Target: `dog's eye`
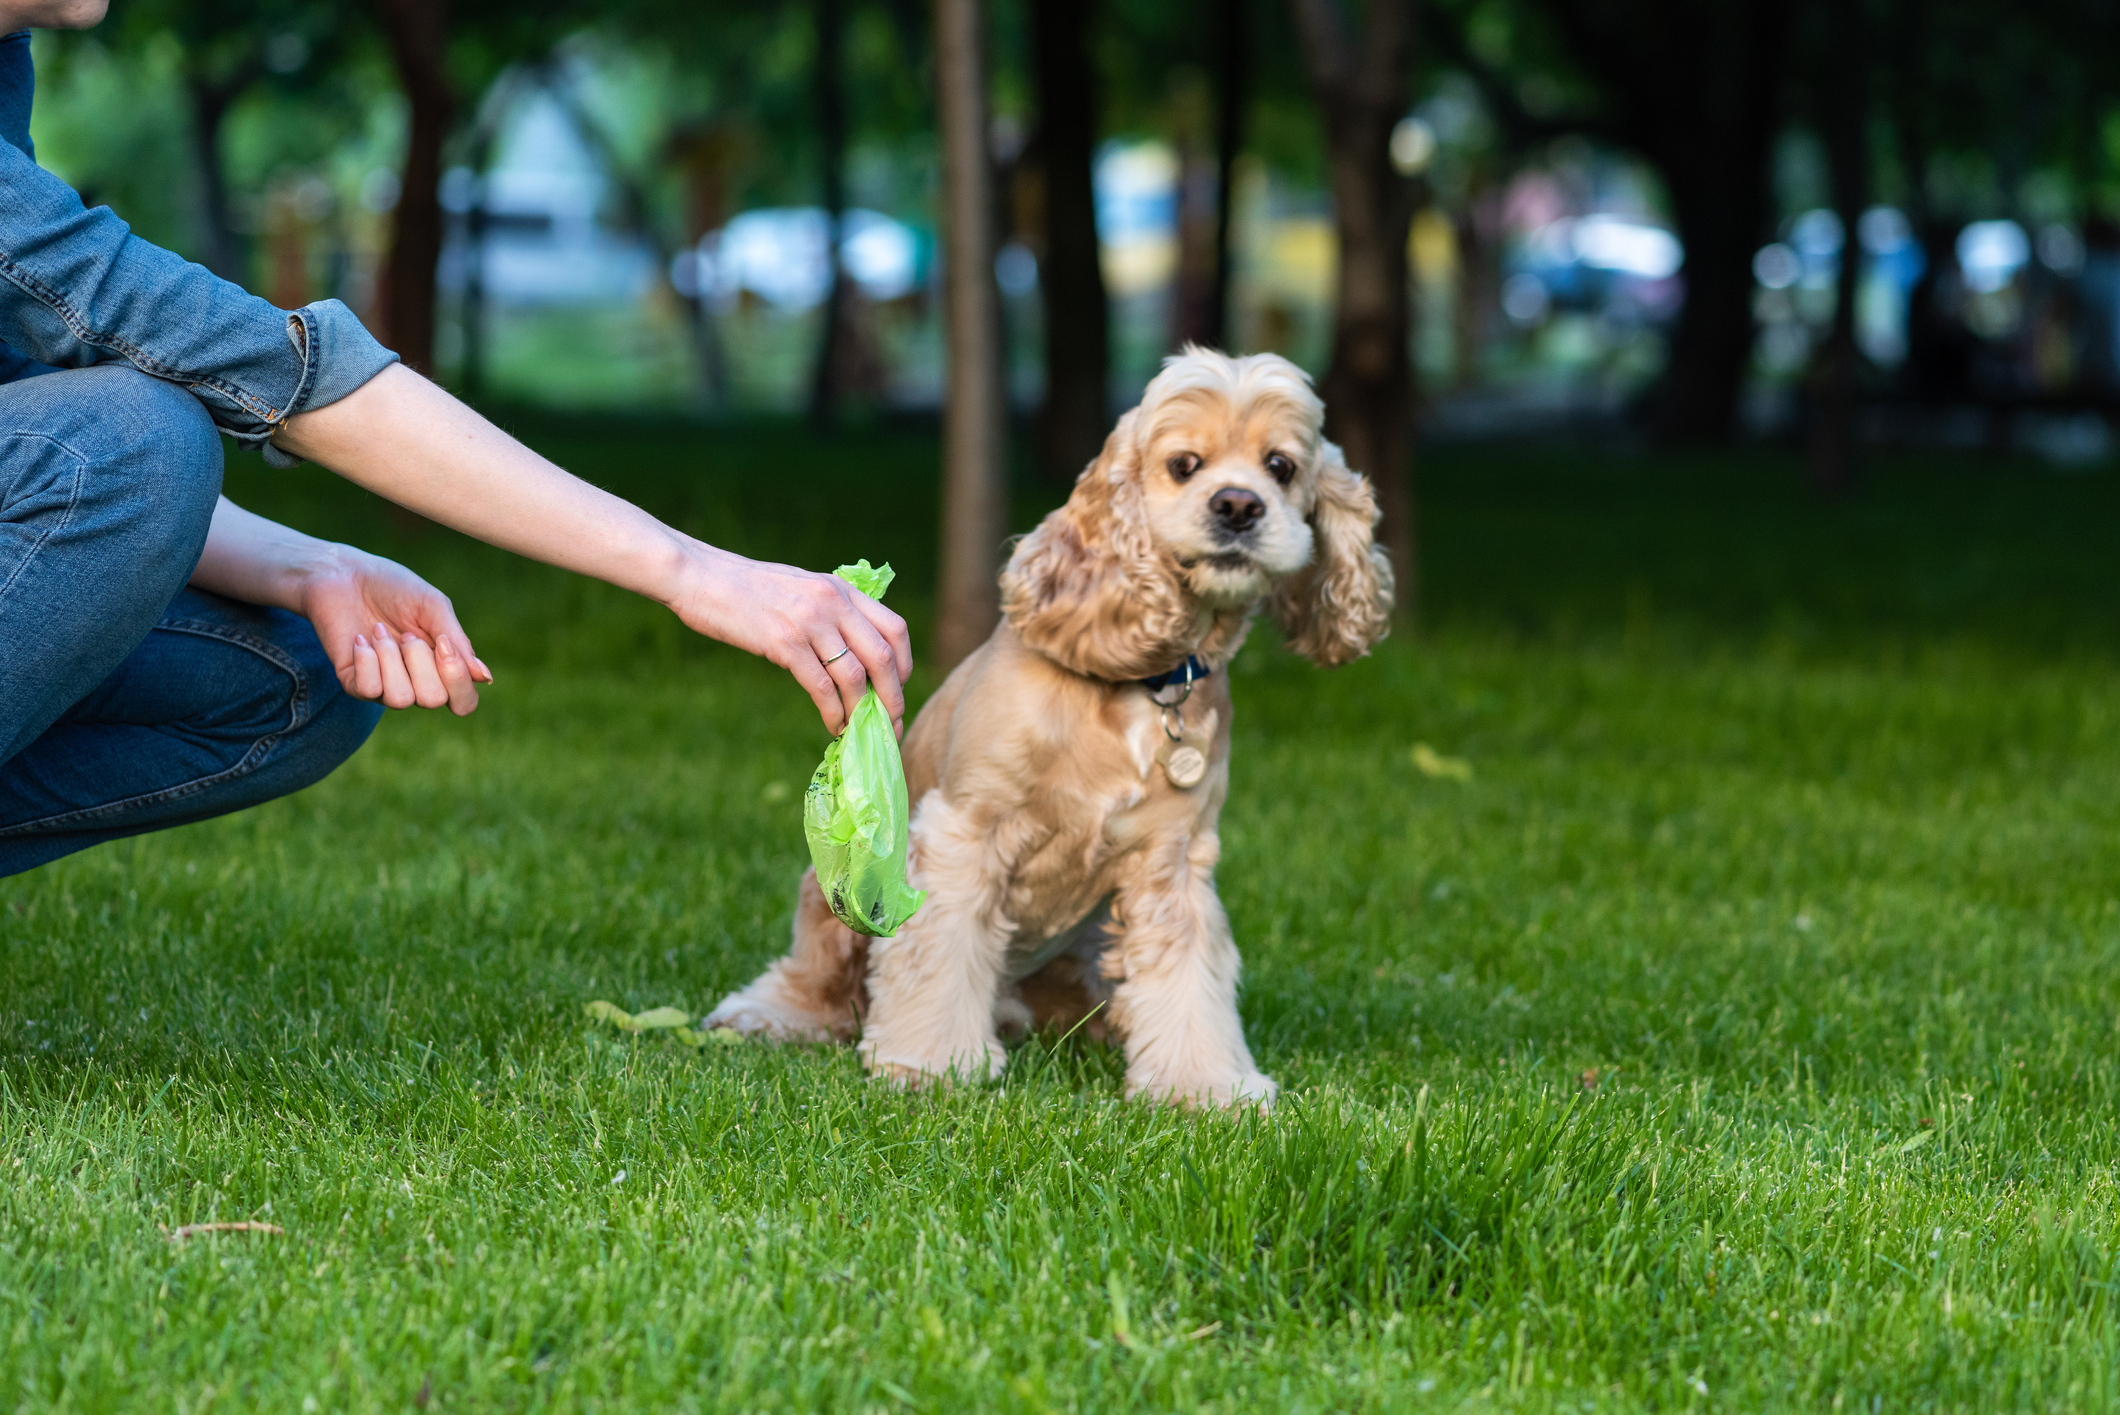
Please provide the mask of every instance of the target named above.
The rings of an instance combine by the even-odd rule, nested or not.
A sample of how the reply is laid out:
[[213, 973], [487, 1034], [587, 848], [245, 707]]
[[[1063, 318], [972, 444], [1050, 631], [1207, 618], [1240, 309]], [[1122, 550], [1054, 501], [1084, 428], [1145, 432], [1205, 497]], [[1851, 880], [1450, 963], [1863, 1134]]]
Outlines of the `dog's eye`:
[[1285, 486], [1291, 481], [1296, 472], [1296, 465], [1293, 460], [1283, 454], [1277, 452], [1268, 454], [1265, 460], [1265, 468], [1279, 483]]
[[1166, 465], [1173, 479], [1181, 483], [1189, 479], [1201, 467], [1201, 459], [1193, 453], [1183, 452], [1168, 458]]

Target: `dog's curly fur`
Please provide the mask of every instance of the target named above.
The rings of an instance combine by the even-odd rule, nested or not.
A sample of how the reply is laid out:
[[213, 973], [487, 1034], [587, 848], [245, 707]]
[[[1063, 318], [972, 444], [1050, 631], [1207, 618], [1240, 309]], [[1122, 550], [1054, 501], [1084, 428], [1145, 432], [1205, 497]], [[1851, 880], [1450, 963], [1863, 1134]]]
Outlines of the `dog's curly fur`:
[[[715, 1009], [706, 1025], [786, 1039], [859, 1039], [865, 1066], [906, 1083], [998, 1076], [1003, 1060], [999, 1029], [1091, 1016], [1125, 1045], [1128, 1093], [1210, 1104], [1270, 1103], [1276, 1085], [1257, 1071], [1236, 1016], [1237, 952], [1214, 885], [1218, 816], [1227, 792], [1231, 709], [1226, 666], [1261, 606], [1271, 608], [1292, 649], [1327, 667], [1358, 659], [1386, 634], [1393, 595], [1388, 559], [1371, 537], [1379, 514], [1370, 486], [1321, 435], [1323, 408], [1301, 371], [1272, 354], [1235, 358], [1192, 348], [1168, 361], [1062, 505], [1017, 545], [1001, 580], [1003, 620], [987, 643], [956, 669], [907, 732], [912, 878], [930, 897], [897, 937], [867, 940], [831, 916], [812, 873], [804, 874], [791, 953]], [[1175, 785], [1157, 763], [1166, 720], [1139, 680], [1177, 667], [1191, 654], [1215, 670], [1177, 710], [1186, 738], [1207, 744], [1208, 770], [1190, 789]]]

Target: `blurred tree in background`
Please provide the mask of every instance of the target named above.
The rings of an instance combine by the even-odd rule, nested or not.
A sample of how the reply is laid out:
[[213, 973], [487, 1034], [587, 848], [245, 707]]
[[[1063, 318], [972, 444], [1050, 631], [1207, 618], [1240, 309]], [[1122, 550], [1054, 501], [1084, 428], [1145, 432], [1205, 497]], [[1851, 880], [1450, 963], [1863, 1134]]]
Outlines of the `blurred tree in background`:
[[295, 126], [322, 147], [342, 139], [358, 108], [343, 81], [348, 39], [347, 14], [341, 6], [307, 0], [133, 0], [117, 12], [127, 47], [145, 50], [162, 40], [173, 43], [190, 118], [189, 136], [200, 187], [197, 218], [200, 261], [225, 278], [240, 279], [245, 272], [244, 254], [231, 199], [224, 148], [226, 120], [234, 103], [271, 85], [271, 93], [258, 95], [273, 108], [298, 114]]
[[[1694, 443], [1770, 434], [1807, 447], [1822, 491], [1845, 489], [1877, 439], [1942, 435], [2006, 441], [2035, 419], [2103, 418], [2120, 403], [2120, 114], [2103, 77], [2120, 46], [2108, 0], [1063, 0], [982, 3], [987, 140], [975, 150], [989, 197], [1001, 334], [983, 370], [945, 359], [945, 181], [934, 14], [925, 0], [649, 0], [328, 4], [315, 0], [120, 0], [91, 34], [40, 37], [39, 151], [143, 232], [284, 303], [341, 294], [414, 364], [493, 394], [671, 401], [696, 411], [804, 407], [821, 426], [949, 405], [948, 379], [992, 375], [1055, 482], [1076, 475], [1162, 355], [1189, 340], [1290, 353], [1321, 376], [1336, 436], [1380, 487], [1409, 605], [1417, 588], [1412, 464], [1420, 438], [1590, 424]], [[544, 305], [503, 288], [536, 213], [495, 195], [528, 113], [557, 113], [597, 169], [596, 260], [628, 268], [623, 294]]]
[[1770, 228], [1769, 175], [1787, 53], [1791, 6], [1783, 0], [1627, 0], [1553, 0], [1547, 10], [1573, 58], [1592, 78], [1598, 102], [1583, 128], [1645, 156], [1662, 177], [1686, 254], [1686, 297], [1671, 339], [1670, 359], [1656, 414], [1660, 434], [1674, 442], [1720, 442], [1730, 438], [1753, 341], [1751, 259]]
[[984, 643], [997, 620], [1000, 547], [1008, 523], [1000, 312], [995, 287], [995, 203], [990, 160], [989, 55], [983, 0], [933, 0], [938, 118], [944, 154], [944, 307], [949, 373], [943, 408], [943, 499], [935, 658], [944, 674]]
[[1393, 555], [1400, 614], [1411, 615], [1418, 601], [1410, 460], [1414, 410], [1408, 256], [1415, 195], [1390, 154], [1393, 135], [1405, 112], [1416, 50], [1413, 0], [1370, 0], [1358, 25], [1341, 0], [1292, 0], [1318, 105], [1324, 116], [1338, 243], [1334, 331], [1331, 358], [1321, 389], [1328, 405], [1328, 432], [1339, 440], [1351, 465], [1366, 472], [1375, 483], [1383, 519], [1379, 532]]
[[1039, 124], [1026, 179], [1037, 183], [1036, 245], [1045, 297], [1046, 393], [1042, 412], [1040, 447], [1043, 470], [1056, 481], [1070, 482], [1099, 452], [1108, 429], [1110, 391], [1109, 311], [1096, 228], [1094, 162], [1101, 127], [1099, 105], [1102, 88], [1091, 54], [1094, 0], [1030, 0]]

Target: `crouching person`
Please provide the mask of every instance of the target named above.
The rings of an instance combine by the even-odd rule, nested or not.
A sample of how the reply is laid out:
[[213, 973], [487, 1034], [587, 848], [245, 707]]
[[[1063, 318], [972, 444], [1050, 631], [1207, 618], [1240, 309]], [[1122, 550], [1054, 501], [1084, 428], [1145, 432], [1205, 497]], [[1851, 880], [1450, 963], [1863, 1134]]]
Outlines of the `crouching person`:
[[[0, 844], [0, 875], [12, 874], [102, 841], [241, 809], [320, 780], [367, 740], [381, 713], [381, 683], [342, 683], [312, 621], [351, 613], [387, 583], [418, 604], [416, 616], [390, 611], [408, 635], [447, 616], [447, 600], [399, 567], [274, 526], [220, 499], [221, 440], [202, 403], [180, 387], [114, 363], [84, 368], [27, 372], [0, 387]], [[476, 701], [467, 678], [459, 695], [463, 711]]]
[[336, 300], [285, 312], [147, 242], [36, 165], [29, 129], [34, 81], [26, 26], [85, 27], [101, 20], [107, 0], [0, 0], [0, 876], [15, 874], [95, 843], [239, 810], [318, 781], [360, 747], [387, 706], [474, 710], [488, 674], [444, 595], [399, 565], [262, 520], [220, 497], [223, 435], [259, 449], [275, 467], [310, 460], [408, 508], [489, 543], [656, 598], [692, 628], [788, 668], [835, 733], [872, 682], [897, 723], [912, 655], [902, 620], [833, 576], [747, 560], [692, 539], [546, 461], [401, 364]]

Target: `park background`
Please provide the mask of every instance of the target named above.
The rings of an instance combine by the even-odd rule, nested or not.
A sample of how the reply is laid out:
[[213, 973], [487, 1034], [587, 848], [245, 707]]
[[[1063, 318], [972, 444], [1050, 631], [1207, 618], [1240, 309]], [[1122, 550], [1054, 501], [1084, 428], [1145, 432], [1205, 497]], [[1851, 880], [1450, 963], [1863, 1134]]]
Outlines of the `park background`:
[[[2120, 108], [2100, 80], [2120, 46], [2110, 5], [1929, 0], [1270, 0], [541, 4], [120, 0], [97, 31], [38, 37], [38, 158], [139, 231], [283, 305], [340, 297], [401, 353], [560, 462], [719, 545], [814, 567], [889, 558], [922, 655], [916, 701], [975, 633], [1000, 540], [1049, 509], [1163, 356], [1187, 340], [1287, 353], [1322, 380], [1339, 436], [1387, 492], [1409, 612], [1373, 659], [1322, 675], [1258, 635], [1236, 662], [1236, 753], [1220, 884], [1246, 958], [1245, 1023], [1286, 1098], [1270, 1117], [1201, 1116], [1120, 1104], [1115, 1056], [1078, 1038], [1027, 1043], [1000, 1087], [909, 1099], [869, 1086], [846, 1051], [687, 1048], [586, 1020], [585, 1001], [704, 1009], [784, 947], [819, 727], [786, 679], [620, 594], [493, 553], [326, 476], [230, 454], [229, 494], [294, 526], [397, 556], [448, 591], [499, 681], [467, 722], [400, 713], [330, 782], [246, 815], [96, 850], [0, 886], [0, 1387], [22, 1409], [2086, 1409], [2119, 1396], [2120, 1090], [2120, 607], [2111, 419], [2120, 390]], [[173, 1238], [186, 1225], [233, 1220], [284, 1231]], [[985, 33], [948, 63], [938, 37], [970, 16]]]

